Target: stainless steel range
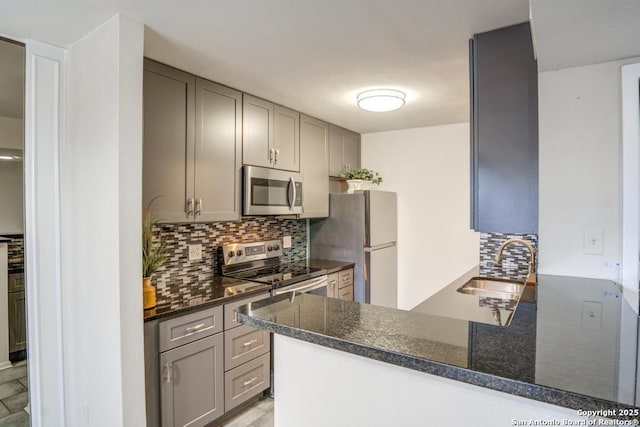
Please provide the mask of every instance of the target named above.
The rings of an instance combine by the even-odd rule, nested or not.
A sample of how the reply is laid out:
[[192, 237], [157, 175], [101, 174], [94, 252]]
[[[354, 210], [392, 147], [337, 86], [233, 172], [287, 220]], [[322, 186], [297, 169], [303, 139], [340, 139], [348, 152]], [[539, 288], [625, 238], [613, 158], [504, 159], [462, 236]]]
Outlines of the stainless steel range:
[[327, 296], [327, 277], [324, 270], [311, 267], [304, 261], [281, 263], [279, 258], [283, 255], [282, 244], [279, 240], [271, 240], [262, 242], [223, 244], [224, 260], [223, 275], [229, 277], [256, 282], [272, 284], [272, 295], [277, 295], [289, 292], [306, 292]]

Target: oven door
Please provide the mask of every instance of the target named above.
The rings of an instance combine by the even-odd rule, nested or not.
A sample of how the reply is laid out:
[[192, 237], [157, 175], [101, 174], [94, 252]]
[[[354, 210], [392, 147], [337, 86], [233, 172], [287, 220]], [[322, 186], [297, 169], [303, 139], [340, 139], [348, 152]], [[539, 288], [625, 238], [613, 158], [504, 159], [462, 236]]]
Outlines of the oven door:
[[294, 284], [280, 288], [273, 289], [272, 294], [274, 296], [279, 295], [290, 292], [309, 293], [322, 296], [327, 296], [327, 287], [328, 283], [327, 276], [323, 275], [318, 277]]
[[287, 215], [302, 214], [303, 187], [302, 182], [302, 177], [301, 173], [283, 171], [253, 166], [244, 166], [244, 207], [243, 211], [244, 215]]

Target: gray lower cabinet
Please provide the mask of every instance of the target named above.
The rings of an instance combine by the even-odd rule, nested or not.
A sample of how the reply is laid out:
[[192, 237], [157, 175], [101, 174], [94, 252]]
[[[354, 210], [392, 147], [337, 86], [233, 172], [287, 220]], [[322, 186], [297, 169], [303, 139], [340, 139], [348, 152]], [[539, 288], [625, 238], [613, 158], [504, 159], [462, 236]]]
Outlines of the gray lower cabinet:
[[538, 225], [538, 110], [537, 65], [534, 55], [529, 22], [476, 35], [470, 42], [471, 85], [471, 228], [479, 232], [537, 233]]
[[300, 170], [303, 176], [304, 183], [303, 213], [300, 218], [321, 218], [328, 217], [329, 213], [329, 124], [314, 118], [304, 115], [300, 115]]
[[248, 326], [242, 325], [225, 332], [225, 370], [229, 370], [249, 361], [260, 355], [270, 351], [270, 333], [264, 330], [252, 328]]
[[339, 293], [338, 292], [339, 289], [338, 284], [339, 279], [339, 275], [336, 271], [336, 273], [329, 274], [327, 277], [327, 297], [332, 298], [338, 298]]
[[337, 126], [331, 125], [330, 130], [329, 165], [329, 175], [335, 177], [339, 177], [342, 169], [360, 169], [360, 152], [361, 138], [359, 134]]
[[216, 419], [224, 413], [223, 382], [223, 333], [217, 334], [164, 352], [160, 355], [161, 377], [161, 389], [160, 394], [162, 415], [162, 427], [187, 426], [203, 426]]
[[336, 297], [340, 299], [349, 301], [353, 301], [354, 297], [354, 272], [353, 268], [349, 268], [338, 272], [338, 293]]
[[144, 108], [143, 178], [143, 207], [147, 206], [151, 200], [156, 199], [152, 207], [154, 212], [162, 222], [177, 222], [237, 220], [241, 215], [240, 197], [241, 193], [242, 93], [229, 88], [152, 61], [145, 59], [143, 88]]
[[293, 171], [299, 172], [300, 168], [300, 142], [299, 138], [300, 114], [297, 112], [250, 95], [243, 94], [243, 164]]
[[234, 408], [253, 397], [257, 394], [270, 387], [270, 353], [266, 353], [225, 373], [225, 410], [228, 411]]

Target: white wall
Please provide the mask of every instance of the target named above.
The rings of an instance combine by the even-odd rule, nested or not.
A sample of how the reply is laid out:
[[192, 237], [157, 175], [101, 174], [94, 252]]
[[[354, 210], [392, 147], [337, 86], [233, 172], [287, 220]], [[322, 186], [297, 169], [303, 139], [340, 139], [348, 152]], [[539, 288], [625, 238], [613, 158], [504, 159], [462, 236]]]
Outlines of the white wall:
[[64, 359], [67, 425], [116, 426], [145, 426], [142, 299], [141, 288], [141, 241], [142, 86], [143, 26], [123, 17], [117, 16], [68, 48], [66, 60], [66, 116], [65, 141], [60, 153], [61, 162], [62, 302], [64, 308], [63, 325]]
[[23, 205], [24, 207], [23, 192], [23, 161], [4, 161], [0, 160], [0, 234], [23, 234], [24, 226]]
[[[621, 191], [620, 187], [621, 107], [621, 88], [620, 66], [625, 63], [638, 62], [638, 58], [545, 72], [539, 74], [539, 262], [539, 273], [619, 280], [619, 268], [606, 266], [607, 261], [619, 262], [621, 257], [620, 215]], [[604, 228], [604, 253], [600, 255], [584, 254], [584, 232], [587, 227]]]
[[362, 166], [379, 172], [384, 180], [379, 189], [398, 192], [398, 308], [411, 309], [479, 263], [479, 234], [470, 230], [470, 181], [469, 127], [468, 122], [450, 125], [418, 128], [366, 134], [362, 135]]

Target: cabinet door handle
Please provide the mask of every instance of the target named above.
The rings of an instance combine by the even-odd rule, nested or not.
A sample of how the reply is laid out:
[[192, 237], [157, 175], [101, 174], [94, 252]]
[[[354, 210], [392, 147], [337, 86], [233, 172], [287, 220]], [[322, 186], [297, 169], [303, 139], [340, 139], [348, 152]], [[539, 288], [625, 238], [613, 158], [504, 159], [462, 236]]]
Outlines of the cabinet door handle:
[[199, 323], [201, 324], [195, 325], [196, 326], [186, 328], [185, 331], [187, 333], [191, 333], [196, 332], [200, 329], [204, 327], [206, 325], [203, 323]]
[[278, 163], [279, 159], [279, 149], [276, 149], [275, 152], [275, 163]]
[[162, 382], [166, 382], [168, 384], [172, 383], [171, 382], [172, 370], [173, 369], [172, 365], [170, 362], [166, 362], [164, 366], [163, 371]]
[[253, 339], [247, 342], [243, 343], [243, 347], [245, 347], [245, 348], [250, 346], [254, 344], [258, 341], [257, 339]]
[[245, 386], [245, 387], [251, 384], [257, 380], [257, 377], [252, 377], [251, 379], [244, 382], [243, 381], [243, 386]]
[[202, 200], [201, 198], [197, 198], [195, 204], [195, 216], [197, 216], [201, 215], [202, 204]]
[[274, 151], [275, 151], [272, 147], [269, 151], [269, 160], [271, 164], [273, 161], [274, 155]]
[[192, 198], [188, 198], [186, 202], [186, 210], [187, 216], [189, 216], [193, 215], [194, 211], [194, 201]]

